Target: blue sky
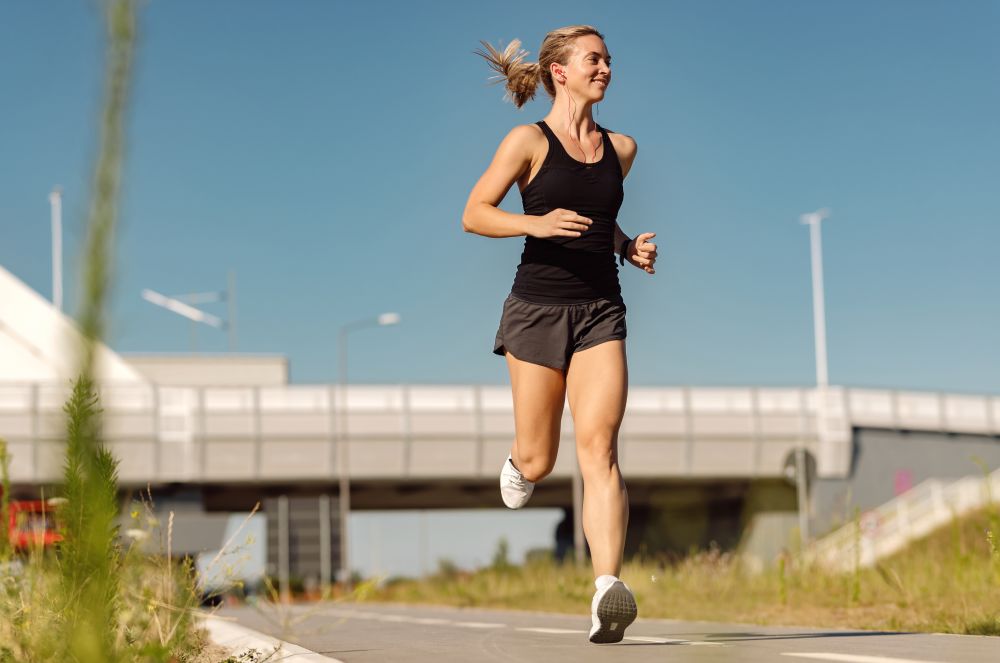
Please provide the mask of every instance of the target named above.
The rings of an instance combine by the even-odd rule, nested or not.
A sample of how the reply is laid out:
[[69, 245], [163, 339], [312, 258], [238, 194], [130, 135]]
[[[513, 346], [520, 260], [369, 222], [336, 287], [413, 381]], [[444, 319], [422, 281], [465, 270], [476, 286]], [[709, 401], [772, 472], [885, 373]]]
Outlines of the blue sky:
[[[240, 351], [288, 354], [296, 383], [334, 380], [337, 326], [390, 309], [402, 313], [402, 326], [361, 332], [352, 338], [352, 380], [373, 383], [506, 383], [505, 364], [490, 353], [502, 302], [510, 286], [523, 240], [493, 240], [462, 234], [459, 218], [467, 196], [504, 134], [515, 124], [537, 121], [548, 111], [544, 94], [519, 112], [486, 83], [490, 71], [472, 52], [481, 38], [496, 44], [520, 37], [534, 59], [547, 29], [585, 22], [604, 30], [615, 62], [613, 80], [597, 121], [635, 137], [640, 147], [619, 220], [626, 232], [656, 231], [662, 252], [656, 277], [631, 268], [621, 277], [629, 315], [632, 384], [810, 384], [814, 379], [807, 230], [798, 215], [828, 205], [834, 214], [824, 227], [830, 374], [835, 384], [1000, 393], [1000, 279], [997, 183], [1000, 178], [1000, 2], [971, 0], [591, 2], [278, 2], [151, 0], [143, 3], [110, 339], [119, 351], [187, 351], [190, 345], [189, 323], [139, 299], [143, 287], [172, 294], [223, 288], [229, 268], [237, 273]], [[0, 263], [42, 293], [50, 294], [48, 190], [64, 187], [68, 247], [80, 246], [100, 98], [102, 55], [96, 1], [4, 2], [0, 14]], [[428, 526], [443, 548], [424, 551], [426, 567], [445, 555], [465, 566], [487, 561], [500, 535], [509, 537], [513, 558], [551, 538], [557, 511], [477, 514], [480, 532], [465, 538], [454, 514], [429, 515]], [[419, 515], [356, 514], [352, 520], [356, 561], [367, 571], [417, 572]], [[226, 335], [206, 328], [197, 334], [200, 350], [225, 351]], [[410, 544], [379, 554], [380, 530], [404, 532]], [[516, 187], [503, 206], [519, 212]], [[78, 271], [73, 251], [67, 256], [67, 276]], [[66, 302], [75, 303], [77, 290], [70, 277]]]
[[[363, 382], [504, 383], [504, 363], [490, 353], [503, 298], [509, 290], [523, 240], [478, 238], [460, 232], [460, 215], [469, 190], [510, 127], [542, 118], [549, 104], [542, 93], [521, 112], [501, 101], [502, 89], [486, 85], [489, 69], [471, 52], [482, 38], [497, 44], [518, 37], [534, 58], [546, 30], [570, 23], [591, 23], [605, 32], [614, 60], [614, 79], [597, 121], [635, 137], [640, 147], [619, 219], [626, 232], [657, 231], [662, 255], [654, 278], [630, 267], [621, 277], [629, 312], [631, 376], [634, 384], [808, 384], [814, 379], [807, 230], [797, 216], [827, 205], [834, 215], [824, 228], [830, 372], [833, 383], [1000, 393], [998, 218], [996, 187], [1000, 170], [999, 2], [910, 0], [866, 2], [763, 1], [477, 3], [211, 2], [150, 0], [142, 12], [111, 330], [111, 345], [122, 351], [187, 351], [189, 323], [140, 299], [143, 287], [171, 294], [222, 288], [229, 268], [237, 272], [239, 350], [288, 354], [295, 382], [333, 381], [337, 325], [390, 309], [402, 313], [402, 326], [360, 333], [352, 340], [352, 379]], [[0, 148], [0, 263], [44, 294], [50, 293], [47, 192], [55, 183], [64, 187], [68, 246], [79, 247], [100, 101], [101, 50], [96, 2], [5, 3], [0, 12], [0, 90], [4, 105]], [[224, 351], [227, 337], [206, 327], [198, 333], [199, 350]], [[516, 186], [503, 205], [519, 212]], [[76, 256], [69, 254], [66, 274], [76, 275]], [[76, 287], [69, 281], [66, 301], [75, 304]]]

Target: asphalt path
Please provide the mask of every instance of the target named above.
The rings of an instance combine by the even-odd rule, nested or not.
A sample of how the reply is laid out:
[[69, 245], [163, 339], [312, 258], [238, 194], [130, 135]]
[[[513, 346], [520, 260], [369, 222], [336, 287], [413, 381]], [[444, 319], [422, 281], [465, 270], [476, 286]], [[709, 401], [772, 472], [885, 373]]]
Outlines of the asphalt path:
[[630, 627], [622, 643], [596, 646], [587, 641], [590, 617], [549, 613], [368, 603], [325, 603], [277, 607], [232, 607], [221, 610], [219, 615], [235, 619], [239, 624], [347, 663], [379, 662], [448, 663], [537, 661], [545, 663], [584, 663], [592, 661], [774, 662], [835, 661], [846, 663], [1000, 663], [1000, 637], [765, 626], [640, 618]]

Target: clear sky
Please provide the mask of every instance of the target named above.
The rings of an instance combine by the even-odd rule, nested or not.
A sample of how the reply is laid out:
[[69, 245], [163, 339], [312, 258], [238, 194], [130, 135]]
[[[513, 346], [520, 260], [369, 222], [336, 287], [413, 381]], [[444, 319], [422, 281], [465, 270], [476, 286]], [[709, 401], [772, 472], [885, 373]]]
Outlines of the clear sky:
[[[629, 267], [621, 278], [629, 311], [631, 374], [634, 384], [808, 384], [814, 379], [808, 236], [797, 216], [827, 205], [834, 213], [824, 228], [830, 370], [833, 383], [1000, 393], [998, 180], [1000, 176], [1000, 2], [975, 0], [588, 2], [273, 2], [149, 0], [142, 11], [110, 343], [120, 351], [186, 351], [191, 342], [188, 322], [140, 299], [143, 287], [171, 294], [223, 288], [229, 268], [237, 275], [239, 350], [288, 354], [295, 382], [333, 381], [337, 325], [391, 309], [402, 314], [402, 326], [359, 333], [352, 340], [352, 379], [365, 382], [504, 383], [505, 366], [489, 352], [523, 239], [485, 239], [461, 233], [459, 217], [469, 191], [509, 128], [544, 117], [548, 103], [543, 92], [521, 112], [501, 101], [502, 90], [485, 84], [490, 71], [472, 52], [481, 38], [496, 44], [520, 37], [533, 58], [547, 29], [586, 22], [604, 31], [614, 59], [613, 81], [597, 121], [636, 138], [640, 147], [619, 219], [626, 232], [656, 231], [662, 250], [656, 276]], [[51, 293], [47, 191], [57, 183], [65, 188], [68, 277], [74, 277], [93, 155], [102, 65], [96, 2], [4, 3], [0, 11], [0, 263], [44, 294]], [[198, 335], [199, 350], [226, 350], [226, 335], [205, 327]], [[504, 206], [520, 211], [516, 186]], [[75, 304], [76, 285], [68, 278], [66, 301]]]
[[[614, 59], [613, 80], [597, 121], [635, 138], [640, 146], [618, 221], [627, 232], [657, 231], [661, 257], [653, 278], [631, 267], [621, 277], [629, 314], [630, 375], [634, 385], [810, 385], [814, 377], [808, 233], [797, 217], [826, 205], [834, 212], [824, 229], [830, 376], [833, 384], [1000, 393], [1000, 263], [995, 256], [1000, 240], [1000, 3], [993, 0], [780, 0], [409, 2], [147, 0], [142, 11], [109, 343], [120, 352], [187, 351], [191, 342], [188, 322], [140, 299], [143, 287], [174, 294], [223, 288], [230, 268], [237, 274], [239, 350], [288, 355], [293, 382], [328, 383], [336, 377], [336, 330], [341, 324], [388, 310], [401, 313], [401, 326], [360, 332], [351, 341], [351, 380], [372, 383], [506, 383], [505, 364], [490, 353], [502, 302], [510, 287], [523, 240], [479, 238], [460, 232], [460, 216], [468, 193], [510, 127], [540, 119], [548, 110], [544, 93], [520, 112], [504, 101], [484, 62], [472, 54], [481, 38], [497, 45], [519, 37], [534, 59], [546, 30], [584, 22], [602, 29]], [[82, 238], [101, 89], [102, 55], [97, 1], [3, 2], [0, 14], [0, 263], [45, 295], [51, 294], [48, 191], [57, 184], [66, 192], [67, 302], [76, 305], [77, 250]], [[205, 327], [198, 335], [199, 350], [225, 351], [226, 335]], [[452, 556], [487, 559], [495, 540]], [[503, 205], [519, 212], [516, 186]], [[522, 517], [551, 522], [551, 512]], [[511, 547], [527, 548], [527, 533]]]

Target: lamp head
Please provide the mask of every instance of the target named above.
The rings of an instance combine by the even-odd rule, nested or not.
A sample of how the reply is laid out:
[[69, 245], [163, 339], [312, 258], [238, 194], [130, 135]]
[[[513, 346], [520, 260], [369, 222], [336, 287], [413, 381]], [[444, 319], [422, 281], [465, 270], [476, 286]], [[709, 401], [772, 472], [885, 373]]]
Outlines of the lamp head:
[[831, 215], [831, 210], [828, 208], [822, 208], [814, 212], [800, 215], [800, 222], [803, 224], [807, 224], [818, 223]]

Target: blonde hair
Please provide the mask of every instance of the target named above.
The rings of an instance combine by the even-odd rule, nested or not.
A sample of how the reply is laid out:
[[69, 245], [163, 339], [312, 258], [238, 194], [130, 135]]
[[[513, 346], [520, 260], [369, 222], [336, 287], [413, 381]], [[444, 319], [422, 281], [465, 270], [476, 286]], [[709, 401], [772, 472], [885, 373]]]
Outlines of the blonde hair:
[[581, 36], [595, 35], [603, 40], [604, 36], [596, 28], [586, 25], [575, 25], [561, 28], [548, 33], [542, 43], [538, 62], [523, 62], [528, 52], [520, 48], [521, 44], [520, 40], [515, 39], [501, 52], [485, 41], [481, 41], [485, 50], [477, 49], [474, 53], [486, 59], [490, 67], [499, 74], [491, 78], [496, 83], [506, 81], [507, 98], [519, 109], [534, 97], [540, 80], [549, 96], [554, 100], [556, 96], [556, 89], [552, 77], [550, 68], [553, 63], [566, 64], [572, 49], [574, 40]]

